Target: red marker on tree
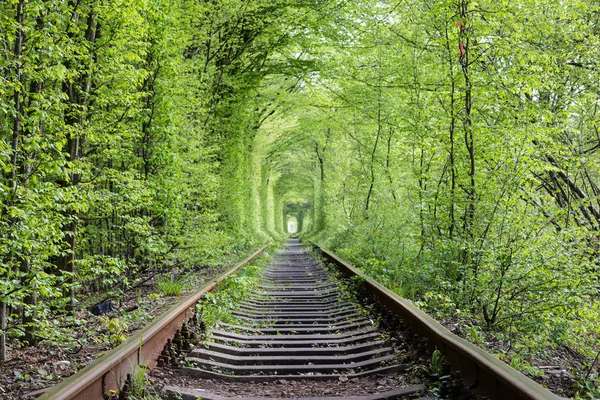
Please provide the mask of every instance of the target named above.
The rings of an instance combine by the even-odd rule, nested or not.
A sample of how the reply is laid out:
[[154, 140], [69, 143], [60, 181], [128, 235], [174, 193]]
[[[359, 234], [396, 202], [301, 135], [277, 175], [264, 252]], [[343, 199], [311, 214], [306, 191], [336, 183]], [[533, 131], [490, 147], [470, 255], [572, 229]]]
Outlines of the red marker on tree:
[[[462, 59], [466, 52], [466, 50], [463, 41], [459, 37], [459, 53], [458, 62], [462, 64]], [[455, 25], [459, 28], [459, 35], [465, 31], [465, 26], [462, 20], [455, 21]]]

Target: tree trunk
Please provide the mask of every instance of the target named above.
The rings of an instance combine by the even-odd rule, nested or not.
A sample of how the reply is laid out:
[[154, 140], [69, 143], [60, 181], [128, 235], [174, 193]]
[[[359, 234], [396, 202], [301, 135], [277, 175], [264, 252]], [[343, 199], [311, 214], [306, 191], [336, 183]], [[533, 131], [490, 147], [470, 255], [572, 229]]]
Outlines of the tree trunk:
[[454, 235], [454, 231], [456, 227], [455, 206], [455, 198], [457, 174], [456, 173], [455, 150], [455, 137], [456, 115], [455, 109], [456, 103], [455, 65], [455, 61], [450, 43], [448, 28], [446, 25], [445, 36], [446, 34], [446, 46], [449, 69], [449, 76], [451, 85], [450, 98], [450, 121], [448, 129], [449, 133], [449, 143], [450, 147], [449, 152], [449, 158], [450, 176], [451, 180], [450, 185], [450, 196], [449, 217], [448, 238], [452, 239]]
[[0, 329], [3, 333], [0, 336], [0, 361], [5, 361], [7, 357], [6, 340], [6, 334], [4, 333], [7, 328], [7, 308], [5, 302], [0, 302]]
[[[17, 196], [19, 161], [19, 141], [21, 140], [22, 126], [22, 114], [23, 110], [22, 99], [22, 91], [23, 79], [21, 67], [21, 61], [23, 45], [25, 40], [25, 32], [23, 28], [25, 0], [20, 0], [16, 6], [16, 11], [15, 20], [17, 28], [14, 45], [13, 55], [15, 84], [17, 87], [14, 92], [13, 99], [15, 110], [14, 114], [11, 144], [11, 169], [9, 177], [9, 185], [11, 192], [7, 201], [6, 207], [10, 207], [14, 206]], [[0, 317], [0, 324], [6, 328], [7, 318], [6, 312], [7, 308], [4, 302], [0, 307], [3, 311]], [[4, 333], [0, 342], [0, 352], [3, 356], [2, 359], [6, 358], [6, 337]], [[13, 228], [16, 224], [16, 217], [9, 217], [9, 225]], [[12, 236], [8, 239], [16, 240]], [[23, 267], [22, 260], [21, 260], [21, 270]], [[16, 256], [21, 258], [21, 253]]]
[[[469, 186], [466, 191], [467, 193], [467, 207], [465, 211], [464, 226], [466, 237], [472, 241], [474, 235], [473, 226], [475, 217], [476, 201], [476, 169], [474, 145], [474, 139], [471, 110], [472, 110], [472, 83], [470, 78], [469, 65], [469, 50], [470, 52], [468, 31], [467, 27], [461, 24], [459, 39], [460, 62], [464, 79], [464, 111], [462, 123], [463, 123], [464, 139], [469, 159], [469, 168], [468, 172], [469, 180]], [[464, 24], [468, 16], [468, 0], [461, 0], [460, 5], [460, 15]]]
[[397, 197], [394, 188], [394, 182], [391, 171], [391, 145], [394, 132], [393, 128], [390, 128], [390, 132], [387, 139], [387, 150], [385, 164], [386, 169], [386, 173], [390, 186], [390, 190], [394, 201], [397, 201]]
[[[73, 162], [81, 158], [81, 146], [84, 138], [82, 132], [75, 132], [76, 128], [82, 130], [89, 116], [89, 97], [91, 90], [91, 77], [89, 71], [90, 65], [77, 66], [72, 64], [67, 67], [78, 69], [82, 67], [81, 75], [75, 82], [67, 81], [63, 82], [63, 92], [67, 95], [70, 107], [65, 114], [65, 126], [72, 128], [68, 131], [67, 156], [68, 161]], [[64, 214], [68, 221], [63, 225], [64, 245], [67, 251], [65, 255], [58, 257], [56, 264], [59, 270], [71, 276], [65, 280], [70, 285], [74, 284], [73, 276], [75, 272], [76, 252], [76, 239], [78, 223], [76, 210], [70, 209]], [[97, 13], [92, 6], [89, 12], [84, 40], [92, 44], [97, 38], [98, 27], [97, 22]], [[82, 178], [79, 173], [70, 173], [67, 180], [60, 182], [62, 187], [77, 186]], [[75, 308], [74, 290], [69, 286], [65, 291], [64, 296], [70, 299], [66, 311], [73, 312]]]
[[383, 127], [382, 126], [382, 81], [382, 76], [381, 67], [379, 68], [378, 83], [378, 96], [377, 127], [377, 131], [375, 141], [371, 152], [370, 163], [370, 180], [369, 187], [365, 203], [365, 209], [366, 217], [368, 217], [368, 211], [376, 177], [375, 174], [375, 164], [376, 154], [377, 150]]

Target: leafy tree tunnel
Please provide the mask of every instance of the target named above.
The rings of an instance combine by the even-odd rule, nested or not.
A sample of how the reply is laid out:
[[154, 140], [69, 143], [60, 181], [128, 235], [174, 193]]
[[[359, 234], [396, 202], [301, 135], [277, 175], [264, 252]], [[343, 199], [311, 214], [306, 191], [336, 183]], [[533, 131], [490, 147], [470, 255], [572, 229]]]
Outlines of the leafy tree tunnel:
[[16, 0], [0, 2], [0, 235], [0, 360], [6, 359], [7, 338], [16, 347], [43, 339], [59, 343], [54, 316], [74, 312], [87, 298], [111, 291], [122, 294], [154, 276], [177, 276], [222, 265], [225, 259], [287, 237], [292, 219], [298, 234], [338, 252], [387, 286], [442, 319], [460, 321], [461, 329], [480, 343], [509, 343], [497, 352], [506, 358], [541, 353], [538, 343], [548, 343], [549, 352], [570, 345], [591, 363], [600, 347], [600, 288], [600, 135], [598, 50], [600, 46], [600, 9], [590, 1], [514, 0], [379, 1], [307, 0], [95, 0], [67, 1]]

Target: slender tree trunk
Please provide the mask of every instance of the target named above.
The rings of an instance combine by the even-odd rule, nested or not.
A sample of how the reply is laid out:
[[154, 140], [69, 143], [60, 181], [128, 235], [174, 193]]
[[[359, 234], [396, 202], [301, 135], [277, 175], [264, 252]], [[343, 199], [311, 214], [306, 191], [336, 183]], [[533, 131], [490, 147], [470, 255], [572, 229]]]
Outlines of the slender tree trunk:
[[319, 145], [316, 141], [315, 146], [315, 150], [317, 158], [319, 169], [319, 181], [318, 194], [316, 194], [318, 197], [318, 209], [316, 214], [317, 220], [316, 222], [317, 230], [321, 230], [323, 227], [324, 212], [323, 205], [323, 194], [324, 172], [324, 164], [323, 155], [319, 151]]
[[12, 141], [11, 145], [12, 155], [12, 164], [10, 180], [11, 182], [12, 198], [16, 199], [17, 181], [17, 172], [19, 168], [18, 154], [20, 137], [21, 136], [22, 114], [23, 109], [21, 96], [23, 80], [21, 68], [21, 63], [22, 49], [25, 38], [25, 33], [23, 28], [24, 16], [24, 8], [25, 0], [21, 0], [17, 5], [16, 18], [16, 22], [18, 26], [15, 41], [14, 56], [15, 84], [20, 87], [15, 90], [13, 99], [14, 99], [15, 114], [13, 122]]
[[464, 79], [464, 101], [463, 122], [464, 139], [469, 159], [469, 168], [468, 172], [469, 180], [469, 186], [467, 190], [467, 207], [465, 212], [464, 225], [466, 237], [472, 240], [474, 235], [473, 226], [475, 217], [476, 201], [476, 170], [473, 128], [471, 110], [472, 112], [472, 85], [469, 68], [469, 53], [470, 49], [469, 34], [468, 28], [464, 25], [468, 15], [468, 0], [461, 0], [460, 5], [460, 15], [462, 19], [462, 24], [460, 28], [459, 42], [460, 62]]
[[[89, 115], [89, 98], [91, 90], [91, 77], [89, 71], [90, 65], [85, 65], [80, 77], [75, 82], [67, 81], [63, 82], [63, 92], [67, 95], [70, 107], [65, 114], [65, 125], [69, 128], [67, 141], [68, 161], [73, 162], [78, 160], [81, 156], [81, 147], [84, 140], [83, 131]], [[57, 261], [57, 268], [70, 276], [66, 281], [71, 286], [74, 282], [73, 276], [75, 272], [78, 220], [77, 212], [71, 208], [64, 213], [68, 222], [63, 225], [64, 245], [68, 253], [59, 257]], [[91, 44], [97, 39], [98, 26], [97, 21], [97, 13], [92, 6], [87, 17], [87, 25], [84, 39]], [[70, 173], [68, 179], [60, 183], [63, 188], [78, 186], [81, 179], [80, 173]], [[69, 300], [66, 311], [73, 312], [75, 308], [74, 290], [70, 287], [63, 293]], [[70, 63], [69, 68], [79, 68]], [[75, 132], [78, 128], [82, 132]]]
[[325, 195], [324, 189], [325, 181], [325, 175], [324, 162], [325, 152], [328, 146], [329, 141], [331, 136], [331, 129], [330, 126], [327, 130], [326, 138], [324, 147], [319, 148], [318, 142], [315, 143], [315, 150], [317, 158], [319, 169], [319, 183], [318, 198], [319, 208], [317, 211], [317, 222], [316, 224], [317, 230], [322, 230], [324, 227], [325, 215], [324, 209]]
[[426, 185], [425, 180], [423, 177], [423, 173], [425, 165], [425, 152], [421, 144], [419, 159], [419, 175], [418, 179], [419, 191], [419, 210], [420, 232], [420, 247], [419, 254], [423, 251], [425, 243], [426, 232], [425, 227], [424, 212], [425, 208], [424, 199], [424, 194], [426, 189]]
[[368, 212], [370, 204], [370, 201], [373, 190], [376, 177], [375, 174], [375, 165], [376, 153], [381, 135], [382, 131], [382, 93], [381, 80], [382, 82], [381, 61], [380, 64], [378, 80], [378, 101], [377, 128], [377, 132], [375, 141], [371, 152], [370, 167], [370, 180], [369, 187], [365, 203], [365, 212]]
[[[21, 65], [22, 50], [25, 39], [25, 32], [23, 28], [25, 0], [20, 0], [16, 5], [15, 20], [17, 27], [14, 44], [13, 58], [14, 68], [14, 75], [16, 88], [13, 95], [14, 109], [15, 107], [11, 143], [11, 169], [9, 175], [9, 185], [11, 192], [5, 205], [5, 209], [14, 206], [17, 196], [19, 161], [19, 142], [21, 137], [22, 125], [22, 93], [23, 79]], [[4, 301], [0, 306], [0, 325], [6, 329], [7, 323], [7, 309], [6, 304]], [[0, 339], [0, 359], [5, 361], [7, 352], [6, 345], [6, 336], [4, 333]], [[13, 227], [16, 223], [15, 217], [10, 217], [9, 225]], [[16, 256], [20, 257], [20, 254]]]
[[393, 128], [390, 128], [390, 132], [387, 139], [387, 149], [385, 165], [386, 167], [386, 172], [390, 186], [390, 190], [394, 201], [397, 201], [397, 197], [394, 188], [394, 183], [391, 171], [391, 144], [394, 132]]
[[[31, 306], [30, 310], [23, 309], [22, 321], [25, 327], [25, 334], [24, 339], [29, 345], [33, 346], [38, 343], [38, 339], [36, 335], [35, 310], [38, 300], [36, 291], [31, 291], [24, 299], [25, 304]], [[34, 110], [39, 109], [40, 105], [37, 98], [41, 92], [44, 85], [44, 81], [33, 80], [30, 84], [29, 95], [30, 100], [25, 107], [26, 110]], [[32, 168], [32, 162], [35, 158], [35, 155], [27, 155], [22, 162], [22, 187], [28, 187]], [[31, 269], [31, 254], [24, 254], [20, 267], [25, 279], [29, 280], [30, 275], [34, 273]], [[23, 137], [30, 137], [35, 134], [33, 127], [29, 126], [23, 129]], [[43, 12], [37, 18], [37, 27], [40, 32], [44, 29], [44, 25]], [[39, 74], [46, 66], [40, 63], [36, 69]], [[32, 111], [27, 111], [28, 114]], [[26, 116], [31, 117], [31, 115]]]
[[0, 329], [3, 333], [0, 336], [0, 361], [5, 361], [7, 357], [6, 336], [5, 332], [7, 328], [7, 307], [5, 302], [0, 302]]
[[[32, 346], [36, 345], [38, 341], [36, 335], [35, 316], [35, 312], [34, 308], [37, 303], [37, 293], [32, 291], [25, 297], [23, 301], [26, 306], [30, 306], [33, 308], [28, 311], [25, 306], [22, 313], [22, 319], [25, 331], [24, 340], [28, 345]], [[23, 280], [29, 280], [29, 276], [32, 275], [30, 254], [24, 254], [20, 264], [20, 269], [24, 276]], [[30, 165], [26, 165], [24, 169], [24, 173], [27, 177], [30, 172]], [[28, 185], [28, 177], [23, 182], [24, 187]]]
[[449, 77], [451, 85], [450, 98], [450, 121], [448, 130], [449, 130], [449, 150], [450, 184], [450, 196], [449, 217], [450, 223], [448, 229], [448, 234], [449, 240], [453, 238], [456, 225], [455, 208], [455, 198], [457, 174], [456, 173], [455, 150], [455, 135], [456, 115], [455, 111], [456, 99], [455, 68], [455, 60], [453, 55], [449, 37], [448, 27], [446, 26], [445, 32], [446, 36], [446, 47], [448, 54]]

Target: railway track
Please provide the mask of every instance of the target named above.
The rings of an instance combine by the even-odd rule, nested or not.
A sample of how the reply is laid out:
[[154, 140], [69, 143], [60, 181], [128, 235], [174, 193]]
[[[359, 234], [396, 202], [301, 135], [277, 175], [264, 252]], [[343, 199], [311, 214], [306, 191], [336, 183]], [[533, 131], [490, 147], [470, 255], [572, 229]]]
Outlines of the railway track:
[[[235, 324], [221, 324], [207, 332], [210, 339], [187, 355], [178, 372], [189, 377], [241, 382], [265, 382], [299, 380], [303, 382], [329, 380], [339, 381], [407, 371], [414, 365], [404, 362], [404, 355], [382, 336], [370, 318], [340, 290], [339, 285], [297, 240], [290, 240], [273, 264], [265, 269], [259, 287], [231, 313], [239, 321]], [[375, 394], [367, 393], [365, 399], [384, 399], [407, 398], [423, 394], [426, 386], [418, 384], [399, 388], [391, 388]], [[224, 396], [208, 392], [167, 386], [166, 391], [173, 399], [184, 398], [220, 399]], [[197, 387], [203, 383], [197, 380], [192, 386]]]
[[[430, 398], [431, 393], [454, 399], [472, 399], [476, 394], [498, 399], [559, 399], [551, 393], [487, 353], [462, 340], [446, 330], [411, 304], [395, 295], [332, 254], [321, 249], [322, 255], [348, 278], [358, 276], [353, 282], [383, 314], [387, 332], [381, 331], [373, 322], [374, 318], [343, 289], [339, 280], [309, 253], [298, 240], [292, 239], [271, 265], [264, 269], [259, 286], [232, 311], [234, 322], [217, 324], [206, 332], [206, 341], [198, 346], [190, 346], [199, 321], [189, 311], [202, 294], [186, 300], [187, 315], [176, 324], [183, 326], [174, 332], [172, 323], [167, 324], [172, 332], [162, 336], [163, 347], [137, 356], [137, 363], [152, 367], [159, 364], [152, 374], [163, 398], [202, 400], [289, 398], [318, 400], [339, 398], [361, 400]], [[92, 380], [92, 374], [84, 370], [43, 395], [43, 399], [100, 399], [112, 389], [121, 390], [114, 398], [128, 398], [129, 378], [125, 367], [120, 367], [117, 352], [104, 360], [97, 360], [96, 371], [102, 370], [102, 386], [94, 391], [87, 389], [86, 382]], [[430, 362], [434, 348], [439, 349], [449, 363], [434, 372]], [[216, 280], [211, 287], [201, 289], [206, 293], [217, 285]], [[99, 368], [106, 365], [113, 365], [113, 369]]]

